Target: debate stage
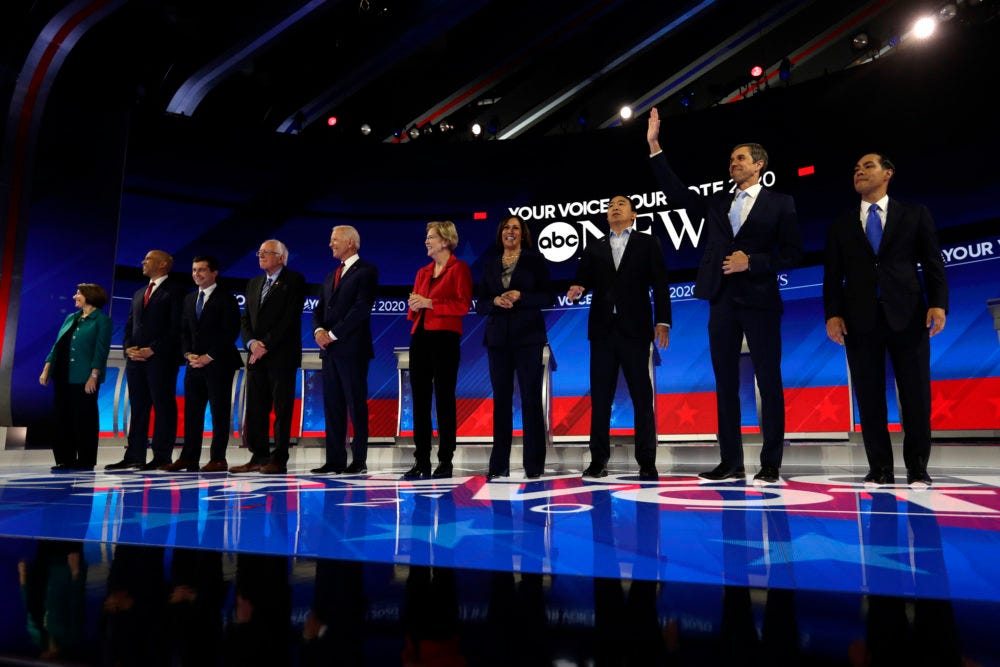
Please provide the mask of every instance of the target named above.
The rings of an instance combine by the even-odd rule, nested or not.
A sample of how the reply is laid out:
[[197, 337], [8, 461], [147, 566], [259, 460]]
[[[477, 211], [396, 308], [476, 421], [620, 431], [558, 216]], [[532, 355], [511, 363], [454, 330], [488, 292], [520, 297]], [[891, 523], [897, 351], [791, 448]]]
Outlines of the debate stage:
[[[865, 490], [861, 446], [804, 442], [787, 448], [781, 486], [754, 488], [756, 449], [748, 446], [748, 480], [710, 483], [695, 475], [715, 463], [716, 448], [704, 445], [659, 447], [659, 482], [640, 481], [628, 447], [617, 447], [606, 479], [580, 479], [586, 446], [553, 447], [548, 471], [539, 481], [522, 478], [516, 449], [511, 478], [485, 481], [486, 446], [460, 446], [453, 479], [401, 481], [413, 458], [408, 448], [372, 446], [366, 476], [311, 475], [322, 453], [318, 448], [294, 447], [287, 476], [138, 472], [51, 473], [49, 451], [0, 451], [0, 587], [5, 599], [0, 661], [36, 659], [44, 650], [26, 628], [66, 616], [76, 619], [77, 633], [62, 658], [82, 664], [169, 663], [200, 636], [202, 664], [577, 664], [901, 664], [999, 664], [1000, 562], [1000, 446], [935, 442], [929, 490], [910, 490], [899, 467], [896, 486]], [[120, 459], [119, 448], [102, 446], [98, 466]], [[243, 463], [247, 452], [230, 447], [229, 465]], [[176, 591], [200, 590], [192, 602]]]

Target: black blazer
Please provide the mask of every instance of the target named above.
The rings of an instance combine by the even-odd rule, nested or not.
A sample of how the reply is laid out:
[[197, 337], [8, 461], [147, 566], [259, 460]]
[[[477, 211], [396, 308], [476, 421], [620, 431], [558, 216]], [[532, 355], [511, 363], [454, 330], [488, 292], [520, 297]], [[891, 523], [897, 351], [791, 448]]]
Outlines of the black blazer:
[[827, 239], [823, 288], [825, 319], [837, 316], [844, 318], [848, 332], [868, 332], [875, 327], [878, 305], [882, 303], [888, 325], [897, 332], [917, 323], [923, 327], [928, 306], [948, 309], [948, 290], [944, 266], [935, 227], [929, 210], [924, 205], [905, 203], [890, 198], [884, 231], [877, 257], [866, 237], [860, 218], [860, 207], [856, 207], [838, 217], [830, 227]]
[[321, 358], [331, 354], [334, 358], [356, 356], [369, 359], [374, 357], [370, 320], [378, 285], [378, 274], [376, 266], [359, 258], [343, 272], [338, 286], [334, 289], [335, 271], [330, 272], [324, 280], [319, 301], [314, 309], [312, 321], [314, 331], [319, 328], [332, 332], [337, 339], [319, 353]]
[[262, 305], [260, 293], [266, 278], [264, 273], [248, 281], [245, 305], [241, 320], [241, 328], [243, 345], [249, 353], [248, 343], [253, 340], [263, 341], [269, 352], [258, 362], [277, 367], [300, 367], [302, 350], [302, 318], [305, 296], [305, 280], [302, 274], [284, 267]]
[[[535, 250], [523, 249], [512, 274], [509, 287], [504, 289], [501, 279], [502, 262], [500, 252], [486, 261], [482, 278], [478, 288], [476, 310], [478, 314], [487, 317], [483, 345], [491, 347], [526, 345], [544, 345], [547, 341], [544, 317], [540, 309], [551, 306], [554, 301], [547, 264], [543, 256]], [[522, 295], [510, 310], [493, 305], [494, 298], [509, 290], [518, 290]]]
[[[779, 311], [783, 308], [777, 282], [777, 273], [796, 267], [802, 260], [802, 244], [794, 201], [791, 196], [762, 188], [738, 234], [734, 236], [728, 216], [734, 194], [723, 191], [705, 196], [688, 188], [671, 169], [665, 155], [662, 151], [650, 160], [660, 186], [673, 206], [686, 208], [693, 218], [702, 217], [704, 221], [699, 244], [703, 251], [695, 286], [694, 297], [711, 301], [719, 295], [725, 280], [727, 294], [736, 304]], [[721, 268], [724, 258], [736, 251], [742, 251], [749, 256], [749, 270], [725, 276]]]
[[234, 369], [244, 366], [237, 347], [237, 341], [240, 331], [240, 313], [237, 298], [217, 284], [210, 298], [205, 302], [201, 318], [196, 316], [196, 305], [198, 290], [188, 294], [184, 300], [182, 316], [182, 353], [208, 354], [213, 360], [213, 364]]
[[[654, 337], [654, 325], [658, 323], [671, 324], [671, 309], [667, 269], [659, 240], [652, 236], [632, 230], [618, 269], [615, 269], [608, 235], [590, 243], [584, 251], [578, 267], [574, 283], [592, 292], [588, 325], [588, 339], [605, 337], [611, 332], [613, 312], [617, 309], [617, 329], [626, 336], [651, 341]], [[653, 308], [650, 307], [649, 288], [653, 289]]]
[[148, 304], [144, 308], [143, 303], [146, 285], [134, 292], [123, 338], [123, 351], [130, 347], [151, 347], [156, 357], [180, 365], [183, 361], [181, 350], [181, 314], [183, 299], [189, 288], [189, 284], [169, 276], [152, 293]]

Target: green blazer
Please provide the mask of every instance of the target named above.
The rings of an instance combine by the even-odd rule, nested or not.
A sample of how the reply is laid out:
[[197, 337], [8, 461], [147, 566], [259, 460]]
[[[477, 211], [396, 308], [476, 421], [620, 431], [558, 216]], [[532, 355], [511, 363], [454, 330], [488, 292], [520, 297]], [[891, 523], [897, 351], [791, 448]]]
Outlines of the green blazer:
[[112, 320], [100, 310], [95, 310], [87, 317], [83, 319], [81, 310], [68, 314], [60, 329], [56, 341], [46, 359], [47, 364], [55, 361], [58, 341], [69, 331], [75, 321], [79, 322], [73, 336], [70, 346], [71, 351], [69, 363], [68, 384], [85, 384], [93, 369], [99, 369], [98, 385], [105, 380], [107, 361], [110, 349], [112, 330]]

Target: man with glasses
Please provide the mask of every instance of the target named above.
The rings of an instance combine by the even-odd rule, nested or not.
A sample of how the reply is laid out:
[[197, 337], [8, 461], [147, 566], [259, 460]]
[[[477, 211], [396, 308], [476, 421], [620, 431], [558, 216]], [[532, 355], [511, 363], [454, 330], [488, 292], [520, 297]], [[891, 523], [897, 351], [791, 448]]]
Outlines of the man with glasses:
[[[301, 324], [305, 295], [305, 280], [303, 275], [287, 268], [288, 250], [282, 242], [273, 239], [263, 242], [257, 254], [263, 274], [251, 279], [247, 284], [245, 308], [242, 317], [242, 338], [248, 354], [246, 381], [245, 439], [252, 455], [249, 463], [230, 468], [230, 473], [260, 472], [264, 474], [282, 474], [286, 472], [295, 392], [295, 380], [301, 364], [302, 348]], [[274, 451], [269, 450], [269, 418], [273, 407], [274, 415]]]

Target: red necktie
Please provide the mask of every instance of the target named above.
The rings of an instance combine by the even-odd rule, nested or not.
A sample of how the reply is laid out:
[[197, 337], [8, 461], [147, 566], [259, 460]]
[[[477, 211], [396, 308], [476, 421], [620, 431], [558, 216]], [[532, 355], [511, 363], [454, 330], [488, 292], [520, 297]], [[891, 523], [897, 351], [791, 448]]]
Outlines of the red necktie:
[[338, 288], [344, 266], [342, 263], [338, 268], [335, 274], [334, 285], [334, 289]]
[[143, 301], [143, 307], [147, 307], [152, 291], [153, 291], [154, 283], [150, 282], [147, 286], [144, 296]]

